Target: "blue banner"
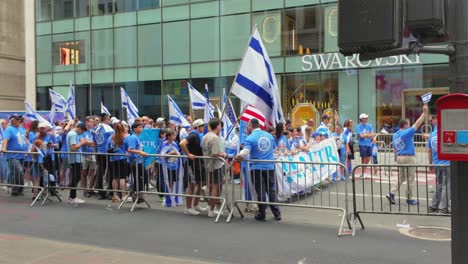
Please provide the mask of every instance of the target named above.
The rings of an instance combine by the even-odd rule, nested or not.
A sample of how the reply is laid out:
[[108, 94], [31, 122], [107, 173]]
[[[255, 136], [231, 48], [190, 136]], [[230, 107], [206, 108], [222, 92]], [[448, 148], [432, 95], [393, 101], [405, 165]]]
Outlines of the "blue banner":
[[[158, 129], [144, 129], [140, 135], [140, 138], [142, 142], [143, 146], [143, 151], [149, 154], [158, 154], [159, 150], [159, 136], [160, 130]], [[146, 169], [148, 169], [152, 166], [156, 159], [156, 157], [154, 156], [150, 156], [145, 158], [144, 159], [144, 164]]]

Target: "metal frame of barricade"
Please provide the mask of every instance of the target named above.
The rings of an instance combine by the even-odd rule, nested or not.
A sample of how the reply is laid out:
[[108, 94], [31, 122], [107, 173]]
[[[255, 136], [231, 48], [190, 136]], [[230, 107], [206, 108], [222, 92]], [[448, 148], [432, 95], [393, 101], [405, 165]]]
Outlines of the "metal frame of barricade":
[[[275, 173], [276, 171], [276, 164], [280, 162], [283, 167], [286, 163], [289, 168], [294, 164], [297, 166], [302, 166], [306, 170], [311, 168], [306, 166], [312, 166], [312, 170], [314, 170], [314, 166], [320, 166], [320, 175], [322, 175], [321, 171], [324, 166], [336, 166], [338, 171], [342, 167], [345, 179], [344, 182], [345, 193], [344, 206], [339, 208], [340, 201], [339, 196], [340, 195], [338, 191], [335, 192], [336, 196], [336, 207], [331, 206], [331, 200], [333, 185], [336, 185], [335, 189], [338, 190], [338, 184], [336, 183], [328, 185], [328, 206], [324, 206], [324, 191], [325, 187], [322, 185], [322, 189], [320, 191], [320, 205], [315, 205], [316, 198], [314, 197], [316, 190], [311, 190], [313, 191], [310, 195], [312, 198], [312, 204], [308, 204], [307, 190], [302, 190], [305, 194], [304, 200], [304, 204], [298, 204], [279, 202], [261, 202], [257, 200], [235, 199], [236, 195], [234, 185], [232, 189], [231, 200], [231, 210], [226, 222], [230, 222], [236, 207], [242, 219], [244, 215], [238, 205], [240, 203], [251, 204], [251, 203], [274, 206], [319, 209], [333, 210], [342, 212], [341, 222], [339, 227], [338, 236], [342, 236], [343, 234], [344, 222], [346, 219], [349, 229], [351, 229], [351, 224], [347, 214], [348, 210], [348, 195], [349, 197], [348, 189], [347, 170], [345, 164], [330, 162], [332, 163], [322, 162], [305, 162], [287, 161], [265, 160], [243, 160], [244, 163], [275, 163]], [[314, 178], [312, 175], [312, 188], [315, 188]], [[325, 177], [323, 180], [316, 183], [318, 184], [323, 184]], [[307, 177], [305, 177], [305, 188], [307, 185]], [[299, 200], [301, 193], [295, 193], [299, 196], [298, 199]], [[275, 174], [274, 178], [277, 182], [278, 180]], [[293, 197], [291, 191], [290, 194], [291, 199]], [[275, 195], [278, 196], [277, 190]], [[232, 166], [231, 168], [231, 176], [232, 174]], [[241, 190], [241, 197], [242, 195], [242, 188]], [[330, 174], [329, 177], [333, 177]], [[299, 173], [296, 177], [298, 177]]]
[[[216, 200], [221, 201], [221, 205], [218, 213], [216, 217], [214, 222], [216, 223], [218, 222], [223, 210], [226, 206], [226, 198], [222, 196], [222, 190], [221, 185], [219, 191], [219, 196], [211, 196], [191, 194], [169, 192], [171, 193], [160, 191], [162, 190], [156, 191], [136, 191], [139, 200], [141, 194], [156, 195], [175, 196], [177, 197], [194, 198], [212, 199]], [[227, 166], [227, 165], [225, 160], [221, 158], [215, 157], [195, 156], [195, 161], [199, 164], [208, 160], [217, 160], [224, 163], [224, 170]], [[188, 157], [184, 155], [172, 155], [152, 154], [148, 154], [144, 157], [174, 158], [181, 159], [188, 159]], [[207, 171], [205, 181], [209, 182], [210, 177]], [[186, 179], [189, 181], [191, 180], [188, 172], [183, 175], [188, 178]], [[134, 203], [131, 209], [132, 212], [136, 205], [138, 200], [133, 202]], [[224, 178], [222, 180], [226, 179], [227, 174], [224, 174]], [[162, 182], [160, 181], [155, 184], [159, 184]], [[221, 170], [223, 168], [219, 168], [216, 170]]]
[[[37, 189], [38, 191], [35, 198], [30, 205], [30, 207], [34, 206], [37, 201], [42, 198], [42, 196], [46, 188], [41, 186], [28, 186], [24, 184], [24, 172], [25, 171], [24, 164], [18, 163], [21, 165], [23, 172], [23, 179], [19, 179], [20, 182], [23, 182], [23, 184], [22, 184], [0, 183], [0, 186], [10, 187], [14, 188], [31, 189]], [[7, 166], [8, 166], [7, 171], [7, 181], [12, 181], [17, 182], [18, 180], [16, 176], [16, 169], [15, 170], [15, 175], [13, 175], [14, 180], [10, 178], [10, 165], [12, 159], [7, 159], [6, 158]], [[14, 154], [35, 155], [40, 155], [40, 154], [36, 152], [18, 151], [5, 151], [4, 154]], [[45, 186], [46, 182], [48, 181], [44, 181], [43, 177], [47, 176], [43, 174], [39, 179], [40, 181], [42, 177]], [[42, 199], [46, 200], [47, 196]]]
[[[57, 189], [62, 189], [80, 191], [94, 191], [107, 193], [108, 192], [125, 194], [130, 192], [126, 190], [115, 189], [111, 188], [112, 189], [102, 187], [102, 188], [83, 187], [57, 186], [48, 186], [46, 189], [46, 199], [45, 197], [42, 203], [43, 206], [50, 196], [48, 189], [53, 190], [54, 196], [62, 203], [62, 199], [56, 194]], [[108, 175], [110, 172], [110, 162], [109, 158], [112, 156], [125, 156], [127, 159], [128, 155], [127, 154], [109, 153], [83, 152], [58, 151], [54, 151], [54, 154], [61, 155], [59, 154], [72, 155], [82, 155], [82, 162], [85, 155], [92, 155], [96, 156], [96, 170], [97, 170], [97, 156], [103, 156], [108, 157], [105, 159], [106, 165], [106, 171], [103, 171], [102, 176], [104, 178], [106, 175], [109, 180], [112, 178]], [[122, 198], [117, 208], [119, 211], [131, 196], [127, 194], [123, 200]], [[76, 184], [78, 184], [81, 180], [82, 174], [82, 169], [80, 169]], [[72, 168], [68, 168], [69, 170], [69, 176], [73, 178], [72, 172]], [[108, 186], [114, 184], [107, 182]], [[59, 161], [59, 167], [61, 167], [60, 164], [61, 161]], [[97, 176], [96, 174], [96, 181], [98, 181]], [[148, 206], [150, 205], [145, 201]], [[95, 174], [98, 172], [95, 170]], [[129, 174], [124, 176], [129, 176], [130, 172]], [[104, 185], [104, 179], [102, 183]], [[111, 179], [114, 180], [114, 177]]]
[[[394, 164], [387, 165], [358, 165], [353, 169], [352, 176], [353, 213], [349, 218], [353, 218], [352, 234], [354, 237], [356, 230], [356, 223], [358, 220], [363, 230], [365, 227], [360, 214], [387, 214], [402, 215], [437, 216], [450, 216], [450, 214], [431, 213], [428, 211], [429, 203], [429, 190], [428, 177], [431, 168], [450, 168], [450, 165], [417, 164], [411, 165]], [[418, 202], [416, 206], [403, 203], [407, 210], [403, 210], [401, 199], [405, 199], [403, 195], [396, 195], [404, 191], [408, 192], [410, 187], [407, 182], [407, 179], [400, 183], [400, 170], [406, 168], [415, 168], [415, 173], [412, 189], [416, 188], [416, 194], [415, 199], [410, 197]], [[395, 170], [391, 168], [396, 168], [397, 176], [397, 180], [400, 186], [395, 194], [395, 200], [398, 198], [398, 203], [394, 204], [390, 203], [386, 195], [391, 191], [393, 183], [390, 179]], [[358, 208], [357, 187], [356, 179], [362, 179], [362, 204], [362, 208]], [[365, 179], [370, 179], [370, 199], [371, 210], [367, 210], [366, 203], [366, 183]], [[418, 176], [422, 173], [425, 176], [422, 191], [420, 187], [421, 185]], [[422, 200], [426, 200], [425, 212], [420, 210]], [[365, 178], [365, 168], [370, 168], [370, 178]], [[375, 198], [380, 206], [380, 210], [376, 209], [376, 203], [374, 200]], [[374, 187], [374, 180], [379, 180], [378, 187]], [[419, 193], [425, 190], [425, 196], [421, 197]], [[401, 186], [404, 181], [406, 183], [406, 190]], [[381, 169], [376, 173], [373, 172], [374, 168]], [[384, 203], [389, 203], [388, 210], [384, 205]], [[375, 189], [379, 190], [378, 194], [373, 193]], [[412, 211], [411, 208], [416, 208], [416, 212]], [[381, 181], [388, 179], [388, 183]], [[449, 184], [445, 188], [450, 189]], [[383, 187], [384, 184], [389, 186]], [[397, 210], [391, 209], [396, 207]], [[435, 176], [437, 181], [437, 174]]]

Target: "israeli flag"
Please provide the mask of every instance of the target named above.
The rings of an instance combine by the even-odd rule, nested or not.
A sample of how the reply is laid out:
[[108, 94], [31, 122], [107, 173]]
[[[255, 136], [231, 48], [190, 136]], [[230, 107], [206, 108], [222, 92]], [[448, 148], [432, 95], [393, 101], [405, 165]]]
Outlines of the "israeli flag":
[[189, 123], [180, 109], [173, 99], [168, 95], [169, 115], [170, 115], [169, 119], [169, 122], [176, 125], [179, 125], [185, 128], [190, 128], [190, 124]]
[[430, 102], [432, 96], [432, 92], [428, 92], [430, 93], [427, 93], [421, 96], [423, 103], [425, 104], [429, 102]]
[[69, 96], [68, 98], [65, 109], [65, 113], [68, 114], [69, 118], [71, 119], [75, 119], [76, 115], [76, 111], [74, 85], [73, 87], [71, 80], [70, 82]]
[[[205, 99], [206, 101], [204, 110], [204, 120], [206, 124], [213, 118], [214, 118], [214, 106], [212, 109], [209, 100], [209, 95], [208, 86], [209, 85], [205, 84]], [[205, 132], [207, 132], [207, 130], [208, 126], [205, 127]]]
[[35, 121], [36, 120], [40, 122], [41, 123], [45, 123], [50, 127], [52, 127], [51, 123], [44, 118], [35, 111], [30, 104], [25, 101], [25, 114], [27, 118], [31, 121]]
[[54, 122], [55, 120], [56, 108], [55, 104], [53, 104], [50, 111], [49, 116], [49, 120], [53, 128], [54, 126], [55, 128]]
[[127, 109], [127, 122], [131, 125], [134, 123], [135, 119], [139, 117], [137, 108], [130, 98], [125, 90], [121, 87], [121, 95], [122, 107]]
[[64, 111], [66, 107], [67, 103], [67, 102], [64, 97], [60, 94], [51, 89], [49, 89], [49, 92], [52, 104], [55, 105], [56, 111]]
[[110, 116], [111, 116], [110, 112], [107, 108], [107, 106], [106, 108], [101, 100], [101, 113], [104, 113]]
[[[191, 104], [193, 110], [204, 110], [205, 108], [206, 101], [206, 97], [204, 96], [189, 83], [188, 82], [188, 87]], [[214, 112], [214, 107], [210, 102], [210, 107]]]
[[256, 26], [255, 26], [238, 72], [231, 88], [231, 92], [239, 98], [262, 112], [266, 116], [267, 124], [274, 125], [279, 122], [285, 122], [280, 100], [278, 87], [275, 74], [270, 59], [264, 46]]

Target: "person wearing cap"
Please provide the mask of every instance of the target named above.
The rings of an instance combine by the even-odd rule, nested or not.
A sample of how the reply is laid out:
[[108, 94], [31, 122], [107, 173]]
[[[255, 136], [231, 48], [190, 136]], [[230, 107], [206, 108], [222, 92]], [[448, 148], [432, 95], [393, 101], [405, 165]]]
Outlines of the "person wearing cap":
[[[423, 123], [427, 114], [428, 110], [427, 104], [424, 104], [422, 114], [411, 127], [408, 119], [401, 119], [399, 122], [400, 129], [394, 134], [393, 139], [394, 152], [396, 164], [407, 165], [412, 165], [416, 164], [415, 156], [414, 135], [416, 131]], [[399, 167], [398, 180], [393, 184], [390, 192], [386, 196], [391, 204], [396, 204], [395, 193], [399, 190], [402, 183], [406, 181], [408, 185], [405, 187], [406, 193], [406, 203], [409, 205], [417, 205], [418, 201], [412, 198], [412, 190], [415, 178], [416, 171], [416, 167]]]
[[69, 162], [71, 167], [70, 176], [71, 176], [70, 183], [71, 190], [70, 191], [68, 201], [72, 204], [82, 204], [86, 202], [76, 196], [76, 188], [81, 175], [82, 153], [72, 154], [76, 152], [80, 152], [82, 146], [87, 144], [86, 138], [80, 137], [86, 130], [85, 124], [81, 122], [76, 124], [75, 128], [68, 133], [66, 139], [67, 145], [69, 149]]
[[[3, 133], [2, 152], [12, 151], [13, 153], [5, 153], [8, 164], [8, 178], [11, 184], [19, 185], [20, 186], [24, 185], [24, 174], [22, 165], [19, 160], [25, 155], [18, 153], [14, 153], [15, 152], [27, 151], [27, 143], [26, 139], [25, 134], [21, 128], [20, 130], [20, 125], [23, 118], [21, 115], [14, 114], [10, 116], [10, 125], [5, 129]], [[23, 187], [18, 187], [16, 186], [11, 188], [11, 196], [23, 195]]]
[[[96, 158], [95, 154], [83, 154], [82, 160], [81, 183], [81, 187], [85, 189], [88, 188], [88, 178], [89, 180], [89, 188], [93, 188], [95, 186]], [[86, 127], [86, 131], [80, 136], [86, 140], [86, 144], [81, 147], [81, 151], [84, 153], [94, 153], [94, 144], [92, 130], [95, 126], [95, 120], [94, 116], [86, 116], [84, 122]], [[84, 196], [88, 198], [91, 196], [91, 192], [87, 191], [84, 191]]]
[[[101, 114], [101, 122], [95, 126], [95, 127], [91, 132], [93, 135], [94, 147], [94, 151], [102, 155], [96, 155], [96, 163], [97, 167], [96, 169], [97, 189], [103, 189], [104, 174], [107, 170], [108, 160], [107, 152], [108, 148], [107, 142], [110, 137], [114, 134], [114, 130], [110, 126], [110, 116], [106, 114]], [[99, 199], [102, 200], [108, 198], [105, 191], [99, 191]], [[108, 174], [108, 189], [112, 189], [112, 175]]]
[[[187, 167], [189, 179], [186, 194], [193, 195], [191, 194], [200, 195], [201, 193], [201, 187], [204, 181], [203, 176], [206, 175], [205, 163], [203, 160], [195, 158], [198, 156], [203, 156], [202, 145], [203, 134], [205, 126], [205, 122], [201, 119], [197, 119], [192, 124], [192, 129], [187, 137], [181, 141], [179, 145], [182, 152], [186, 154], [188, 158], [188, 165]], [[186, 197], [186, 208], [183, 213], [190, 215], [199, 215], [201, 211], [204, 212], [208, 209], [199, 207], [199, 198]]]
[[159, 128], [165, 128], [166, 126], [165, 118], [161, 117], [160, 117], [158, 118], [157, 118], [156, 122], [156, 126]]
[[329, 138], [331, 137], [331, 133], [328, 127], [328, 126], [330, 122], [330, 116], [326, 114], [323, 114], [321, 118], [321, 122], [322, 121], [319, 126], [315, 131], [323, 135], [327, 138]]
[[[360, 154], [362, 164], [369, 164], [370, 160], [372, 156], [372, 140], [374, 136], [373, 130], [372, 126], [368, 122], [368, 115], [362, 112], [359, 117], [360, 123], [356, 128], [356, 132], [358, 139]], [[363, 167], [363, 172], [362, 176], [367, 177], [366, 171], [367, 167]]]

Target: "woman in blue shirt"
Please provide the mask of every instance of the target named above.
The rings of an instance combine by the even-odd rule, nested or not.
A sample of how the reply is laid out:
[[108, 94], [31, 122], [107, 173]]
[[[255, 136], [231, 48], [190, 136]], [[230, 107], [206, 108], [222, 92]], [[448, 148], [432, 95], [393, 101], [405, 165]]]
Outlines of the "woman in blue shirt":
[[[181, 192], [182, 185], [183, 181], [183, 172], [181, 167], [182, 163], [180, 158], [174, 157], [168, 157], [167, 155], [180, 155], [180, 148], [175, 140], [177, 135], [174, 130], [168, 129], [166, 132], [166, 141], [164, 141], [160, 148], [160, 154], [167, 156], [161, 158], [161, 163], [163, 168], [164, 182], [166, 184], [163, 184], [164, 192], [169, 193], [176, 193]], [[163, 202], [163, 206], [169, 207], [174, 206], [177, 204], [180, 204], [175, 197], [166, 196]], [[174, 201], [171, 200], [175, 199]]]
[[[27, 137], [30, 144], [30, 151], [34, 152], [33, 148], [33, 144], [36, 138], [36, 135], [39, 131], [38, 127], [39, 125], [39, 121], [35, 120], [33, 121], [32, 121], [28, 130], [27, 129], [26, 137]], [[30, 181], [32, 180], [31, 176], [31, 172], [33, 164], [33, 155], [26, 155], [24, 163], [25, 174], [24, 172], [25, 183], [31, 187], [33, 183]]]
[[[126, 179], [129, 174], [127, 159], [126, 155], [128, 148], [128, 143], [124, 140], [127, 136], [124, 125], [119, 123], [114, 126], [115, 130], [115, 134], [109, 137], [107, 145], [108, 147], [108, 153], [111, 155], [109, 159], [110, 160], [109, 171], [109, 180], [112, 180], [112, 184], [113, 190], [118, 190], [124, 191], [126, 188]], [[112, 200], [113, 202], [120, 201], [120, 199], [117, 192], [115, 191]], [[122, 199], [126, 200], [126, 196], [122, 195]]]

